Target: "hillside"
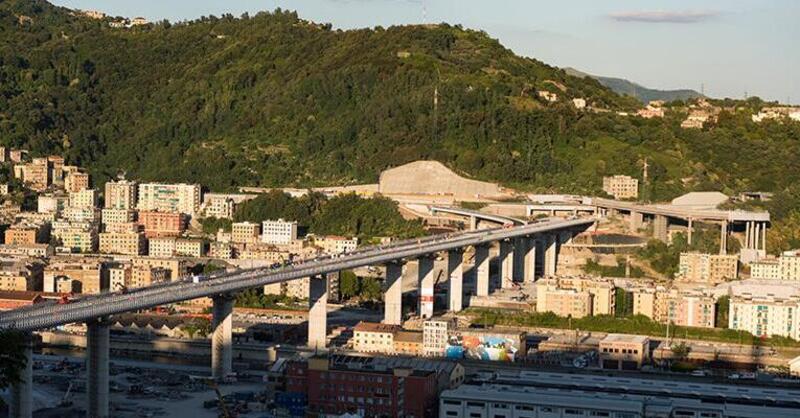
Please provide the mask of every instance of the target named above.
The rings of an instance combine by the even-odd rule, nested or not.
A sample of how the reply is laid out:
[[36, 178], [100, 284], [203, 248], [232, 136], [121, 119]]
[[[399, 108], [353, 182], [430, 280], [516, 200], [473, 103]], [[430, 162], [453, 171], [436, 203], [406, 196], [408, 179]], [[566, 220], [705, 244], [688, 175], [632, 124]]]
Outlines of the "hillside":
[[591, 75], [572, 68], [563, 68], [567, 74], [581, 78], [590, 77], [597, 80], [604, 86], [621, 95], [626, 95], [637, 99], [644, 104], [657, 100], [662, 100], [666, 102], [676, 101], [683, 101], [696, 98], [703, 97], [702, 93], [689, 89], [663, 90], [647, 88], [638, 84], [625, 79], [620, 78], [597, 76]]
[[[517, 56], [484, 33], [448, 25], [405, 26], [344, 31], [299, 19], [293, 12], [260, 13], [254, 16], [210, 17], [179, 24], [162, 23], [128, 29], [111, 29], [106, 21], [89, 19], [39, 0], [4, 0], [0, 8], [0, 143], [30, 149], [34, 155], [62, 153], [70, 163], [87, 166], [98, 184], [122, 171], [137, 179], [200, 182], [212, 190], [230, 190], [240, 185], [297, 186], [375, 182], [383, 169], [418, 160], [437, 160], [465, 175], [523, 189], [591, 193], [599, 191], [603, 174], [641, 175], [641, 161], [649, 159], [651, 184], [642, 192], [646, 198], [664, 199], [692, 189], [780, 191], [794, 186], [800, 167], [799, 124], [751, 123], [749, 112], [761, 102], [720, 103], [733, 110], [721, 113], [719, 123], [702, 130], [685, 130], [678, 127], [687, 110], [676, 106], [664, 120], [617, 116], [616, 111], [629, 111], [641, 106], [634, 99], [617, 95], [593, 79], [577, 77], [533, 59]], [[598, 113], [574, 109], [571, 98], [585, 98]], [[538, 90], [559, 94], [554, 104], [539, 97]]]

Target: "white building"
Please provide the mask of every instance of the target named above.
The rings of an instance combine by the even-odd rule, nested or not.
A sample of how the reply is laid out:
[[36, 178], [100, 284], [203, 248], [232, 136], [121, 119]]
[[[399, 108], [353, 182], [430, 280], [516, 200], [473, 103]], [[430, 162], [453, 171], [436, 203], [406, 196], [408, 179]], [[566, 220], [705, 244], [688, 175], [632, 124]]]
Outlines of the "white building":
[[297, 222], [293, 221], [289, 222], [282, 219], [276, 220], [267, 220], [262, 222], [262, 242], [270, 244], [286, 245], [291, 243], [297, 239]]
[[755, 279], [772, 279], [796, 281], [800, 281], [800, 250], [784, 251], [778, 258], [767, 258], [751, 263], [751, 277]]
[[423, 326], [423, 355], [430, 356], [440, 357], [444, 356], [448, 343], [448, 323], [445, 321], [427, 320]]
[[156, 211], [174, 213], [183, 213], [193, 216], [199, 212], [201, 200], [201, 188], [199, 184], [173, 184], [151, 183], [141, 183], [138, 188], [138, 198], [137, 209], [145, 211]]
[[349, 238], [338, 236], [321, 236], [315, 237], [314, 241], [315, 245], [323, 249], [324, 252], [331, 254], [340, 254], [353, 251], [357, 248], [358, 242], [357, 238]]
[[752, 296], [746, 295], [736, 296], [731, 299], [729, 307], [729, 329], [747, 331], [756, 336], [779, 336], [788, 337], [796, 340], [800, 338], [800, 298], [794, 297], [762, 296]]
[[69, 196], [69, 206], [76, 208], [93, 208], [97, 206], [97, 193], [95, 189], [84, 189], [79, 191], [70, 193]]
[[137, 182], [125, 180], [121, 180], [114, 182], [107, 182], [105, 185], [104, 208], [121, 209], [133, 209], [136, 207], [138, 196], [138, 188]]

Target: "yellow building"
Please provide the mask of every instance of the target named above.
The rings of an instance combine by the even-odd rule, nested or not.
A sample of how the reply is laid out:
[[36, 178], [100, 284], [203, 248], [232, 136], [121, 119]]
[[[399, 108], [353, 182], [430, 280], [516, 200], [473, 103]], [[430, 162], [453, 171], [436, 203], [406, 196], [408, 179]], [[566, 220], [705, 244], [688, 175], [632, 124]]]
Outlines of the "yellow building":
[[131, 232], [127, 233], [121, 232], [105, 232], [99, 234], [99, 252], [108, 254], [141, 255], [144, 253], [146, 243], [144, 234], [137, 232]]
[[559, 316], [578, 318], [593, 315], [613, 315], [615, 311], [615, 288], [611, 280], [600, 278], [588, 278], [579, 277], [575, 278], [563, 278], [543, 279], [536, 282], [536, 312], [552, 312]]
[[617, 199], [638, 198], [638, 179], [624, 175], [615, 175], [613, 176], [608, 176], [603, 178], [603, 191]]
[[637, 335], [609, 334], [599, 342], [599, 348], [598, 348], [600, 363], [600, 367], [604, 369], [627, 370], [636, 370], [641, 368], [642, 364], [648, 360], [650, 356], [649, 346], [650, 342], [648, 337]]
[[353, 329], [353, 347], [355, 351], [366, 353], [374, 353], [393, 354], [395, 349], [394, 344], [394, 335], [403, 329], [399, 326], [386, 324], [365, 322], [361, 321]]
[[260, 236], [260, 225], [256, 223], [245, 222], [232, 223], [231, 236], [231, 242], [236, 243], [258, 243]]
[[702, 282], [710, 285], [714, 285], [738, 278], [738, 263], [739, 259], [737, 255], [716, 255], [692, 252], [690, 253], [681, 253], [677, 278], [680, 280], [694, 282]]

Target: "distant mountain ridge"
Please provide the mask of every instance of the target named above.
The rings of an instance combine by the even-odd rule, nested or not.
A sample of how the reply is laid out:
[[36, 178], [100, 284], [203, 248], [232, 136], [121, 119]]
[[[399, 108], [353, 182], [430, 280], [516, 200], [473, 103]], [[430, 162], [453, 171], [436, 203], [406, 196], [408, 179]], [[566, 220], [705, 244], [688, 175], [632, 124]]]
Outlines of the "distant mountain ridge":
[[667, 101], [682, 100], [703, 97], [701, 93], [691, 89], [661, 90], [648, 88], [625, 79], [620, 78], [597, 76], [582, 72], [573, 68], [568, 67], [563, 70], [570, 75], [583, 78], [588, 77], [595, 79], [601, 84], [619, 94], [633, 97], [644, 103], [647, 103], [654, 100], [662, 100]]

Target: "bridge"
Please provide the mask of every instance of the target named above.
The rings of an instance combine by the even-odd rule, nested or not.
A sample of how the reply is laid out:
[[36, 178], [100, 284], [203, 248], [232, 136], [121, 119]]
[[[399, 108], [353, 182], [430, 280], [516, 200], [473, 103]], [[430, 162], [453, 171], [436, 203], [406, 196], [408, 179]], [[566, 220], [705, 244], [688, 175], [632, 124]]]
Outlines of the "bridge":
[[740, 231], [744, 232], [744, 243], [741, 253], [742, 262], [747, 263], [766, 255], [766, 235], [770, 217], [769, 212], [761, 212], [734, 210], [702, 209], [672, 205], [647, 205], [601, 198], [591, 198], [590, 203], [597, 208], [598, 215], [628, 213], [630, 229], [635, 231], [642, 227], [646, 216], [652, 219], [653, 231], [654, 238], [664, 241], [668, 241], [669, 227], [670, 223], [679, 220], [687, 224], [686, 228], [689, 244], [692, 240], [693, 222], [700, 221], [715, 223], [720, 225], [720, 254], [727, 254], [727, 242], [729, 233], [738, 226]]
[[308, 346], [317, 349], [325, 349], [327, 334], [327, 304], [328, 274], [364, 266], [381, 265], [386, 266], [384, 323], [399, 325], [402, 321], [402, 302], [403, 262], [416, 258], [419, 264], [417, 278], [419, 285], [418, 314], [425, 319], [433, 316], [434, 259], [438, 253], [447, 253], [447, 273], [449, 277], [448, 310], [457, 312], [463, 309], [464, 247], [475, 248], [474, 277], [477, 297], [489, 294], [489, 247], [499, 242], [499, 276], [502, 289], [512, 287], [514, 281], [533, 281], [538, 262], [544, 263], [544, 275], [555, 275], [559, 245], [569, 243], [574, 235], [590, 227], [596, 220], [589, 218], [556, 219], [552, 218], [533, 223], [432, 236], [363, 248], [347, 254], [325, 256], [276, 268], [258, 268], [212, 274], [199, 280], [190, 278], [128, 291], [85, 296], [68, 304], [42, 303], [0, 314], [0, 328], [26, 331], [29, 341], [25, 349], [29, 361], [21, 381], [12, 388], [11, 417], [31, 417], [32, 357], [31, 331], [46, 329], [70, 323], [84, 322], [87, 326], [87, 417], [109, 417], [109, 316], [204, 297], [212, 297], [212, 378], [219, 379], [232, 373], [232, 310], [236, 292], [281, 282], [309, 278], [309, 296]]
[[490, 214], [478, 211], [454, 207], [440, 206], [431, 206], [429, 209], [432, 215], [436, 215], [438, 213], [444, 213], [466, 217], [468, 217], [470, 221], [470, 229], [473, 230], [477, 229], [478, 221], [482, 220], [491, 222], [502, 225], [510, 224], [517, 225], [522, 225], [527, 223], [527, 221], [512, 217], [499, 215]]

